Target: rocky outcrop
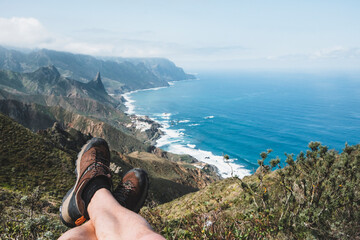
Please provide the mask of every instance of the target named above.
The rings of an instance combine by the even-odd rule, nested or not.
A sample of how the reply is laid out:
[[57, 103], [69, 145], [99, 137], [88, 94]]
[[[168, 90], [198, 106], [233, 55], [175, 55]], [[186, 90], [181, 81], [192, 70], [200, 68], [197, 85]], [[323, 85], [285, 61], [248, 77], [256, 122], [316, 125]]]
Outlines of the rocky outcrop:
[[164, 134], [161, 130], [161, 125], [148, 117], [149, 116], [140, 116], [132, 115], [130, 116], [131, 122], [126, 125], [126, 127], [132, 130], [137, 138], [151, 145], [155, 145], [157, 140]]
[[94, 89], [98, 89], [96, 90], [101, 91], [107, 94], [107, 93], [101, 79], [100, 72], [98, 72], [96, 76], [92, 81], [88, 82], [88, 84], [86, 84]]

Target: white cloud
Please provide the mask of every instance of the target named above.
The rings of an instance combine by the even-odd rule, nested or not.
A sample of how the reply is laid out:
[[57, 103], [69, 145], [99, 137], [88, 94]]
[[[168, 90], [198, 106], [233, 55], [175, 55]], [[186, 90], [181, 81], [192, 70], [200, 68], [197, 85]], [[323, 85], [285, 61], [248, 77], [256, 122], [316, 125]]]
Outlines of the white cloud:
[[360, 57], [360, 49], [358, 48], [346, 48], [341, 46], [337, 46], [335, 47], [324, 49], [322, 49], [310, 55], [310, 59], [330, 59], [328, 58], [337, 59], [349, 59], [353, 58]]
[[65, 43], [65, 45], [61, 46], [59, 50], [83, 54], [94, 55], [112, 55], [113, 52], [114, 54], [115, 49], [113, 45], [104, 43], [105, 44], [101, 44], [82, 42], [68, 42], [70, 43]]
[[50, 35], [41, 23], [37, 19], [33, 18], [20, 18], [15, 17], [11, 18], [0, 18], [0, 44], [13, 46], [20, 47], [40, 47], [44, 44], [51, 43], [53, 40]]
[[210, 66], [227, 68], [266, 67], [297, 67], [306, 66], [315, 67], [319, 66], [338, 67], [349, 67], [358, 68], [358, 63], [360, 60], [360, 48], [353, 48], [338, 46], [318, 50], [311, 52], [301, 52], [283, 55], [274, 53], [268, 56], [262, 51], [236, 44], [230, 45], [215, 44], [211, 45], [203, 44], [198, 42], [194, 43], [182, 44], [174, 42], [168, 42], [156, 40], [156, 33], [148, 31], [140, 32], [127, 32], [127, 33], [98, 28], [90, 28], [77, 31], [75, 35], [71, 35], [71, 31], [66, 34], [57, 34], [50, 29], [46, 29], [44, 25], [36, 18], [30, 18], [14, 17], [12, 18], [0, 18], [0, 45], [10, 46], [24, 48], [46, 48], [61, 51], [66, 51], [97, 56], [143, 57], [161, 57], [170, 58], [177, 64], [184, 67], [192, 68], [195, 66]]
[[266, 59], [276, 61], [276, 60], [281, 61], [309, 61], [332, 60], [344, 60], [359, 59], [360, 57], [360, 48], [348, 48], [341, 46], [336, 46], [334, 47], [321, 49], [310, 53], [305, 53], [291, 54], [275, 56], [267, 56]]

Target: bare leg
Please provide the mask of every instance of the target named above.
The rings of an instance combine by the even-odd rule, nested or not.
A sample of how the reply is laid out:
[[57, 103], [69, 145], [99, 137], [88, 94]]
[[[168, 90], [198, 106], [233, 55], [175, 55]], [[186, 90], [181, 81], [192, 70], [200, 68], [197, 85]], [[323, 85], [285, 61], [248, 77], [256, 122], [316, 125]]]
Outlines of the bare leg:
[[88, 207], [88, 211], [93, 225], [94, 225], [96, 235], [99, 240], [104, 239], [140, 239], [144, 240], [151, 239], [164, 239], [163, 237], [153, 231], [144, 218], [137, 214], [121, 206], [107, 189], [103, 188], [97, 191], [92, 198]]
[[107, 189], [103, 188], [97, 191], [92, 198], [88, 207], [88, 211], [90, 216], [90, 220], [84, 224], [68, 231], [59, 238], [59, 240], [74, 239], [91, 239], [89, 240], [98, 239], [100, 240], [105, 239], [125, 239], [129, 240], [133, 239], [150, 240], [162, 240], [165, 238], [154, 232], [144, 218], [137, 214], [121, 206]]
[[80, 240], [86, 239], [93, 240], [97, 240], [95, 233], [94, 227], [92, 221], [89, 221], [80, 226], [73, 228], [62, 235], [59, 239], [60, 240]]

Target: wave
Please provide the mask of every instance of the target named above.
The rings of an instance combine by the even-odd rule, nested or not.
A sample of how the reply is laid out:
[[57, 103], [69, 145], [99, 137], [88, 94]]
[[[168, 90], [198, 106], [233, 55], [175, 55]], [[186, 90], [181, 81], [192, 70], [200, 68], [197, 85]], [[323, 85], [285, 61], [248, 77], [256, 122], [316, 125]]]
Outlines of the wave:
[[[205, 151], [200, 149], [197, 149], [195, 144], [189, 143], [185, 138], [185, 129], [170, 129], [169, 121], [160, 121], [161, 126], [162, 125], [161, 129], [165, 134], [156, 141], [156, 146], [170, 152], [177, 154], [186, 154], [190, 155], [195, 158], [201, 162], [207, 163], [213, 165], [217, 167], [220, 175], [225, 178], [233, 176], [237, 176], [241, 178], [251, 174], [251, 171], [247, 169], [243, 166], [238, 164], [232, 163], [238, 159], [231, 159], [227, 162], [225, 162], [223, 156], [216, 155], [209, 151]], [[159, 115], [162, 116], [162, 114]]]
[[131, 93], [132, 93], [134, 92], [129, 92], [127, 93], [126, 93], [122, 95], [126, 101], [124, 104], [127, 109], [125, 112], [126, 113], [130, 115], [135, 114], [135, 104], [134, 106], [135, 101], [136, 100], [134, 100], [130, 97]]
[[237, 176], [241, 178], [251, 174], [250, 170], [246, 169], [241, 165], [233, 163], [236, 159], [230, 159], [227, 164], [222, 156], [215, 155], [211, 152], [189, 147], [185, 145], [177, 143], [171, 143], [167, 149], [167, 151], [178, 154], [186, 154], [190, 155], [194, 157], [198, 160], [215, 166], [217, 167], [220, 175], [225, 178], [230, 177], [233, 173], [233, 176]]
[[[207, 151], [196, 148], [196, 145], [186, 140], [185, 129], [171, 129], [172, 123], [175, 121], [171, 120], [172, 114], [170, 113], [161, 113], [152, 115], [156, 118], [151, 119], [157, 121], [161, 124], [161, 129], [164, 133], [156, 142], [156, 146], [170, 152], [177, 154], [186, 154], [190, 155], [200, 161], [209, 164], [216, 166], [218, 170], [219, 175], [225, 178], [233, 176], [237, 176], [241, 178], [251, 174], [251, 171], [247, 169], [243, 166], [235, 163], [236, 159], [231, 159], [227, 162], [225, 162], [223, 156], [216, 155], [209, 151]], [[131, 92], [129, 92], [122, 95], [126, 100], [125, 106], [128, 107], [126, 113], [131, 114], [136, 114], [135, 109], [136, 109], [134, 104], [136, 101], [131, 98], [131, 94], [137, 92], [142, 91], [157, 90], [164, 87], [159, 87], [161, 88], [157, 88], [142, 90], [138, 90]], [[178, 121], [178, 123], [188, 123], [191, 121], [187, 119]], [[197, 126], [201, 124], [196, 123], [192, 123], [187, 126]], [[207, 116], [203, 119], [210, 119], [214, 118], [214, 116]]]
[[146, 89], [142, 89], [133, 91], [127, 92], [123, 94], [122, 95], [126, 101], [124, 104], [127, 109], [125, 112], [126, 113], [130, 115], [135, 114], [135, 107], [134, 103], [137, 102], [131, 98], [131, 95], [134, 93], [144, 91], [155, 91], [161, 89], [169, 87], [167, 86], [163, 87], [159, 87]]
[[187, 123], [191, 121], [189, 120], [182, 120], [178, 121], [178, 123]]

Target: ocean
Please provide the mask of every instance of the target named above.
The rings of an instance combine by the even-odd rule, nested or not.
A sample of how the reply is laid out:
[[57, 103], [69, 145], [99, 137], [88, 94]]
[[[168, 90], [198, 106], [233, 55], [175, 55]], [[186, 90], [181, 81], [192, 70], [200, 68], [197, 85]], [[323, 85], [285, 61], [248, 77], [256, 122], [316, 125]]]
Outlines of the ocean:
[[[256, 171], [261, 152], [272, 149], [269, 159], [279, 156], [284, 164], [286, 158], [284, 153], [292, 153], [296, 155], [307, 150], [308, 143], [312, 141], [319, 141], [330, 148], [341, 152], [346, 143], [351, 144], [358, 144], [360, 139], [360, 77], [356, 74], [330, 73], [316, 73], [232, 72], [199, 72], [196, 80], [189, 80], [172, 82], [170, 87], [137, 91], [124, 95], [128, 101], [128, 114], [146, 115], [162, 124], [162, 130], [166, 133], [157, 142], [157, 146], [168, 151], [181, 154], [189, 154], [204, 162], [217, 166], [221, 175], [227, 177], [231, 176], [231, 172], [240, 177], [246, 176]], [[231, 163], [225, 163], [222, 157], [226, 154], [230, 156]]]

